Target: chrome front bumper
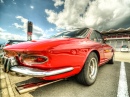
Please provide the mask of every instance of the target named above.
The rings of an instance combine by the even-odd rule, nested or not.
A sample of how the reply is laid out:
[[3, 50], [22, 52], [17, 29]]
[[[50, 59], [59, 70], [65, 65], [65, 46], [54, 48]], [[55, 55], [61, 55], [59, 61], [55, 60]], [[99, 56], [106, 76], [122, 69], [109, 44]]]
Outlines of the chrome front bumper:
[[71, 71], [75, 68], [71, 67], [67, 67], [59, 69], [53, 70], [51, 70], [47, 71], [34, 68], [27, 67], [23, 66], [14, 66], [10, 68], [10, 71], [16, 72], [16, 73], [29, 76], [36, 77], [42, 77], [51, 76], [63, 73]]
[[1, 64], [5, 67], [3, 68], [4, 72], [9, 72], [11, 67], [17, 65], [18, 65], [18, 64], [15, 57], [11, 57], [9, 58], [5, 56], [2, 56], [1, 59]]
[[11, 72], [9, 71], [14, 72], [18, 74], [30, 76], [35, 77], [42, 77], [51, 76], [67, 72], [71, 71], [75, 68], [71, 67], [65, 67], [60, 69], [50, 70], [46, 71], [48, 70], [44, 70], [33, 68], [27, 67], [18, 65], [16, 58], [13, 57], [9, 58], [8, 58], [4, 56], [2, 56], [1, 59], [1, 64], [5, 65], [4, 66], [4, 70], [3, 68], [4, 72]]

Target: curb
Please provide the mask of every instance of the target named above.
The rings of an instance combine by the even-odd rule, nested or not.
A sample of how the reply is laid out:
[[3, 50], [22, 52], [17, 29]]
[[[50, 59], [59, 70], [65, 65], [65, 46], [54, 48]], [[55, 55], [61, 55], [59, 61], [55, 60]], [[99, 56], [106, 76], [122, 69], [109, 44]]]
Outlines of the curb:
[[14, 94], [11, 84], [11, 83], [7, 74], [5, 74], [7, 86], [9, 95], [11, 96], [9, 97], [15, 97]]
[[[1, 95], [0, 96], [2, 95], [2, 97], [15, 97], [14, 90], [13, 92], [12, 86], [10, 80], [8, 76], [8, 74], [4, 73], [2, 70], [3, 67], [0, 63], [0, 83], [1, 81], [0, 86]], [[2, 80], [3, 80], [3, 81], [2, 82]]]

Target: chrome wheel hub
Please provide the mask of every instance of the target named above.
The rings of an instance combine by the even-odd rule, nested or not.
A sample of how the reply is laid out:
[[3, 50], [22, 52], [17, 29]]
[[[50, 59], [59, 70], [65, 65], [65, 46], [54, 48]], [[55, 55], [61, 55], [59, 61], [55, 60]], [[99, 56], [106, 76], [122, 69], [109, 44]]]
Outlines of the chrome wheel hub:
[[94, 58], [92, 58], [89, 63], [88, 74], [90, 79], [95, 79], [95, 78], [97, 74], [97, 60]]

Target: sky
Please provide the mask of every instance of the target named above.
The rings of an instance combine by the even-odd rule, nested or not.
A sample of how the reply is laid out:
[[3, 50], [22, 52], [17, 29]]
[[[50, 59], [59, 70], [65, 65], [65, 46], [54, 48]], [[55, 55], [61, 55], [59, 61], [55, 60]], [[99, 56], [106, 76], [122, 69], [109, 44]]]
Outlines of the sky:
[[60, 31], [64, 29], [65, 30], [83, 27], [91, 27], [100, 31], [112, 29], [126, 28], [130, 27], [130, 0], [0, 0], [0, 43], [4, 42], [10, 39], [15, 39], [26, 40], [27, 38], [27, 22], [32, 20], [33, 24], [33, 34], [32, 38], [33, 40], [42, 39], [51, 35], [55, 34]]

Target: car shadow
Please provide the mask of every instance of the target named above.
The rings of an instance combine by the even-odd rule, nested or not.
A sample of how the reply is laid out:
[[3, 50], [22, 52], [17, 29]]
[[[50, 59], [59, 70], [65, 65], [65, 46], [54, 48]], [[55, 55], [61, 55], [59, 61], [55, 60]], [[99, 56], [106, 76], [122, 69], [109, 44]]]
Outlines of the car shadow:
[[[54, 87], [56, 90], [65, 87], [63, 88], [68, 88], [71, 83], [71, 85], [73, 84], [77, 85], [76, 84], [80, 86], [80, 84], [78, 84], [78, 83], [75, 79], [75, 77], [71, 77], [66, 79], [50, 84], [51, 85], [48, 85], [40, 87], [35, 90], [29, 92], [33, 97], [37, 97], [37, 95], [43, 95], [43, 92], [46, 96], [48, 92], [49, 91], [53, 91], [54, 93]], [[41, 80], [38, 78], [31, 78], [27, 80], [21, 82], [15, 83], [16, 86], [25, 85], [23, 84], [34, 83], [41, 82], [43, 82], [41, 81], [46, 82], [45, 80]], [[82, 85], [81, 85], [81, 87], [86, 87]]]

